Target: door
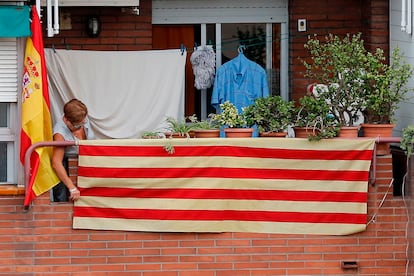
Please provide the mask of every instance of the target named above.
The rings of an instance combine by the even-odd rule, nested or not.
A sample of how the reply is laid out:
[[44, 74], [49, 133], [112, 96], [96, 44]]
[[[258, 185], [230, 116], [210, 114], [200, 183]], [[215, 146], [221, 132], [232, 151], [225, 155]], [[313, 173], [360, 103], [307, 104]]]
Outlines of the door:
[[[192, 49], [194, 42], [194, 27], [191, 25], [153, 25], [153, 50], [174, 49], [179, 49], [183, 44], [186, 49]], [[186, 65], [185, 70], [186, 70], [185, 105], [185, 115], [188, 116], [192, 115], [196, 113], [195, 108], [195, 100], [194, 77], [189, 57], [190, 57], [191, 53], [190, 51], [186, 51], [187, 57]]]

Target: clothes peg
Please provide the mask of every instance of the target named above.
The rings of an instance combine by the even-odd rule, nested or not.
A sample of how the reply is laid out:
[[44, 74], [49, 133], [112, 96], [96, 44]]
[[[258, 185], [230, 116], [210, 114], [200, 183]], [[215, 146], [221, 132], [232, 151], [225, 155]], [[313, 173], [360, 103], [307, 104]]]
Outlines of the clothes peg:
[[183, 55], [185, 51], [185, 47], [184, 44], [181, 44], [180, 47], [181, 51], [181, 55]]

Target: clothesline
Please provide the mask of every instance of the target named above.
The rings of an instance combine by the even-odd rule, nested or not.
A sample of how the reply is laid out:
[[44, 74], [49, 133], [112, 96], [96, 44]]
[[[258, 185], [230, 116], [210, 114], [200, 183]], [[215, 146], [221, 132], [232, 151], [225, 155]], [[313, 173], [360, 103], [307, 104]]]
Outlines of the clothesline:
[[[238, 43], [240, 45], [242, 45], [247, 48], [257, 46], [264, 45], [268, 43], [268, 42], [267, 38], [271, 38], [271, 36], [267, 36], [263, 37], [258, 37], [241, 40], [237, 39], [231, 40], [226, 41], [221, 43], [222, 47], [216, 47], [214, 44], [212, 45], [215, 51], [222, 50], [220, 51], [234, 50], [235, 48], [234, 46], [228, 47], [227, 45]], [[290, 39], [289, 38], [287, 33], [280, 36], [282, 37], [273, 39], [269, 42], [276, 42], [279, 41], [279, 42], [286, 39]], [[193, 52], [199, 45], [196, 44], [193, 48], [187, 48], [184, 44], [184, 49], [189, 53]], [[262, 39], [264, 38], [266, 39], [260, 42], [250, 43], [245, 43], [256, 39]], [[286, 35], [286, 38], [281, 38], [285, 35]], [[226, 45], [225, 47], [222, 46]]]

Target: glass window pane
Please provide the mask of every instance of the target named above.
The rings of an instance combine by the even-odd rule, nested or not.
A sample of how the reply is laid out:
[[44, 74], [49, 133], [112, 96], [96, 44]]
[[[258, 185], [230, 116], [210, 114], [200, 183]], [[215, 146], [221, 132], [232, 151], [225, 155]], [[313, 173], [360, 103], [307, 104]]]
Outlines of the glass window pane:
[[9, 108], [10, 104], [9, 103], [1, 102], [0, 105], [0, 127], [8, 127], [9, 125]]
[[222, 64], [230, 60], [238, 55], [238, 50], [240, 45], [244, 45], [246, 47], [243, 51], [244, 55], [249, 59], [259, 64], [264, 68], [266, 68], [266, 24], [222, 24]]

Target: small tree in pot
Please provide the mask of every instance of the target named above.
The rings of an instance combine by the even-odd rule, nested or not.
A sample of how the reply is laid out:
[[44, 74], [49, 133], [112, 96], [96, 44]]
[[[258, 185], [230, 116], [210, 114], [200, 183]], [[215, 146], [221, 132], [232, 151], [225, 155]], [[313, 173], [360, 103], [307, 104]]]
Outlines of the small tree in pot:
[[[412, 73], [412, 67], [404, 61], [399, 48], [395, 48], [391, 55], [391, 64], [384, 64], [385, 58], [381, 49], [377, 49], [377, 59], [372, 59], [368, 65], [366, 70], [365, 83], [366, 87], [364, 115], [364, 124], [362, 124], [362, 131], [364, 136], [369, 137], [391, 137], [394, 126], [394, 116], [395, 112], [398, 108], [400, 103], [406, 99], [406, 95], [410, 90], [406, 85]], [[389, 153], [389, 143], [379, 143], [376, 149], [376, 155], [384, 155]]]
[[316, 35], [308, 40], [304, 47], [310, 52], [310, 60], [304, 60], [302, 61], [306, 69], [306, 76], [320, 84], [324, 84], [323, 89], [317, 89], [317, 96], [325, 100], [328, 104], [332, 115], [339, 126], [353, 126], [358, 120], [365, 102], [366, 87], [364, 84], [364, 79], [366, 72], [366, 67], [371, 59], [376, 57], [365, 50], [363, 40], [360, 38], [361, 34], [353, 35], [347, 35], [343, 38], [331, 34], [326, 36], [324, 41], [319, 40]]
[[264, 97], [256, 98], [253, 104], [247, 106], [244, 110], [244, 115], [246, 119], [248, 125], [257, 125], [259, 134], [264, 135], [272, 133], [285, 133], [285, 137], [288, 126], [292, 124], [292, 122], [294, 115], [294, 101], [286, 101], [280, 96], [270, 96], [268, 97]]
[[217, 122], [220, 126], [224, 128], [225, 136], [227, 137], [231, 137], [238, 136], [240, 132], [242, 136], [251, 137], [253, 132], [253, 128], [248, 125], [243, 111], [239, 112], [237, 108], [234, 104], [229, 101], [224, 101], [226, 102], [220, 104], [220, 113], [212, 115], [212, 119]]
[[404, 61], [399, 48], [396, 48], [392, 51], [390, 64], [385, 64], [385, 59], [383, 50], [377, 48], [375, 59], [369, 59], [364, 77], [364, 83], [366, 92], [364, 96], [365, 100], [365, 107], [363, 111], [364, 115], [364, 123], [373, 124], [389, 124], [393, 123], [393, 117], [400, 103], [406, 99], [406, 95], [410, 90], [406, 85], [413, 72], [411, 66]]
[[[296, 116], [294, 124], [295, 137], [306, 138], [310, 140], [319, 140], [322, 138], [331, 138], [337, 136], [338, 128], [334, 121], [334, 118], [330, 112], [329, 106], [325, 100], [321, 98], [310, 95], [306, 95], [299, 99], [299, 104], [296, 108]], [[304, 130], [304, 136], [298, 135], [300, 130]]]

